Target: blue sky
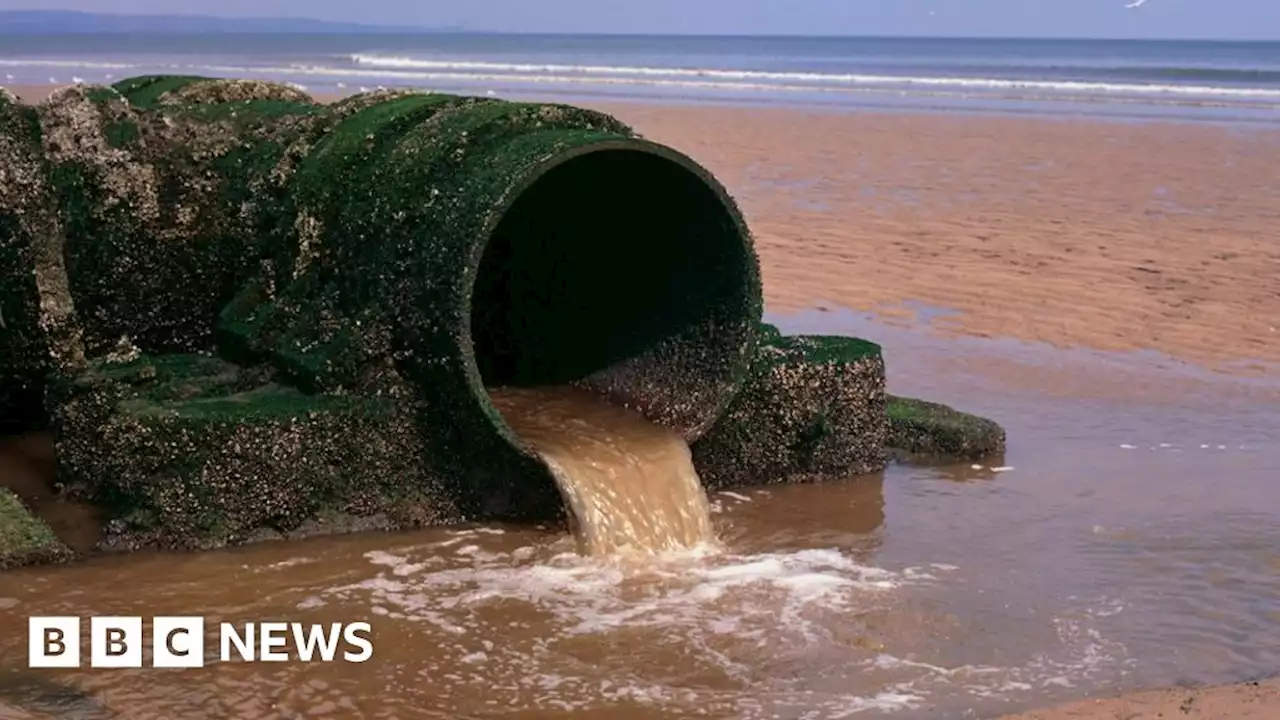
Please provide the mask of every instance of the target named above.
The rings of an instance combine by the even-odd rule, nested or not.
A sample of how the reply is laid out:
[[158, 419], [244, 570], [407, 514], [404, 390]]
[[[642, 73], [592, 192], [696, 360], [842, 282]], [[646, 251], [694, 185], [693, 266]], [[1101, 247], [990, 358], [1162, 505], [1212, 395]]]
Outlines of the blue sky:
[[1280, 0], [1150, 0], [1138, 10], [1125, 10], [1125, 0], [0, 0], [0, 9], [74, 9], [101, 12], [211, 14], [226, 16], [299, 16], [370, 23], [439, 26], [461, 25], [474, 29], [525, 32], [607, 32], [712, 34], [955, 35], [1188, 38], [1192, 37], [1280, 39]]

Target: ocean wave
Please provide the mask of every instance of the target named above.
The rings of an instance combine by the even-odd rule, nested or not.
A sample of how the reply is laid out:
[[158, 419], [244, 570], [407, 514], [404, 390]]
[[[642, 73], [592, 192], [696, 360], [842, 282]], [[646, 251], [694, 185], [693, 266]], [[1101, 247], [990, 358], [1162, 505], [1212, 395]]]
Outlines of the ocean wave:
[[425, 78], [458, 77], [460, 73], [476, 78], [538, 81], [545, 77], [561, 82], [604, 82], [620, 79], [627, 83], [657, 84], [661, 81], [692, 86], [729, 86], [737, 88], [777, 89], [779, 83], [818, 87], [827, 86], [885, 86], [955, 88], [983, 90], [1029, 90], [1107, 94], [1216, 96], [1251, 98], [1280, 98], [1280, 89], [1158, 83], [1111, 82], [983, 77], [964, 77], [843, 73], [794, 72], [637, 66], [543, 64], [453, 60], [434, 60], [353, 53], [349, 60], [359, 67], [378, 68], [401, 75], [411, 74]]

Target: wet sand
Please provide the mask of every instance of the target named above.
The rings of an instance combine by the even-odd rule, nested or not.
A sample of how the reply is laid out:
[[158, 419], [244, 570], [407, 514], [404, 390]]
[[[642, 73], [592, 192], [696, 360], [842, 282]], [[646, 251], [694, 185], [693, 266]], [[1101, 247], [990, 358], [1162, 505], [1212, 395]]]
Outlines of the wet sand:
[[[900, 115], [614, 104], [602, 106], [653, 139], [673, 145], [709, 167], [739, 199], [757, 236], [769, 307], [788, 331], [855, 332], [885, 344], [892, 391], [919, 394], [992, 416], [1010, 429], [1010, 475], [963, 466], [886, 473], [879, 521], [865, 529], [848, 517], [815, 519], [813, 533], [857, 535], [857, 561], [902, 566], [927, 560], [959, 566], [965, 580], [935, 597], [921, 589], [903, 612], [934, 610], [920, 630], [896, 615], [893, 630], [874, 635], [905, 661], [929, 664], [921, 688], [987, 665], [1016, 667], [982, 690], [1012, 686], [1014, 698], [929, 696], [941, 718], [968, 706], [979, 717], [1091, 696], [1110, 696], [1017, 717], [1040, 720], [1181, 717], [1253, 719], [1280, 702], [1277, 682], [1123, 694], [1147, 687], [1231, 682], [1280, 673], [1280, 599], [1276, 491], [1280, 345], [1280, 228], [1279, 132], [1223, 126], [941, 115]], [[773, 656], [754, 666], [691, 670], [708, 687], [760, 683], [789, 688], [790, 672], [807, 661]], [[817, 541], [788, 534], [776, 497], [760, 517], [728, 515], [753, 536], [752, 549]], [[691, 660], [634, 640], [663, 640], [640, 629], [605, 640], [651, 648], [659, 667], [683, 667]], [[816, 518], [843, 490], [797, 502], [797, 517]], [[813, 651], [842, 662], [849, 651], [841, 638], [824, 637]], [[831, 683], [878, 685], [865, 674], [890, 671], [874, 664], [860, 676], [837, 675]], [[1081, 349], [1062, 354], [1000, 338]], [[1047, 653], [1053, 667], [1040, 674], [1030, 649]], [[842, 305], [875, 314], [848, 325]], [[971, 527], [999, 528], [997, 539], [982, 539]], [[935, 336], [893, 326], [930, 324]], [[1136, 351], [1133, 355], [1086, 355], [1092, 351]], [[1201, 367], [1232, 374], [1228, 379], [1198, 372]], [[993, 607], [988, 592], [1012, 598]], [[833, 311], [789, 313], [818, 305]], [[211, 569], [217, 559], [191, 562]]]
[[1250, 372], [1276, 372], [1280, 356], [1280, 211], [1280, 179], [1275, 172], [1280, 132], [1207, 125], [944, 115], [857, 114], [776, 109], [676, 108], [618, 104], [604, 107], [651, 138], [678, 147], [708, 166], [739, 197], [757, 238], [769, 306], [782, 311], [826, 303], [911, 316], [903, 304], [914, 300], [961, 311], [936, 323], [945, 330], [1111, 350], [1156, 349], [1186, 361]]
[[1009, 716], [1004, 720], [1162, 720], [1168, 718], [1184, 718], [1190, 720], [1270, 720], [1280, 712], [1280, 681], [1274, 680], [1265, 682], [1252, 682], [1229, 686], [1203, 689], [1173, 689], [1139, 693], [1118, 699], [1084, 701], [1056, 708], [1031, 712], [1016, 716]]

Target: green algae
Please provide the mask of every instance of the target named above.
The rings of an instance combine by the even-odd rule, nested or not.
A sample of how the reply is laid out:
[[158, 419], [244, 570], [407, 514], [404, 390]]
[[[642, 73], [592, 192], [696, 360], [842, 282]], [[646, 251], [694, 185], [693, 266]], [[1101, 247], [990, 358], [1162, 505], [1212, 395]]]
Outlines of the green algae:
[[258, 80], [224, 79], [195, 76], [143, 76], [118, 82], [112, 87], [132, 104], [140, 108], [151, 108], [161, 106], [220, 105], [260, 100], [309, 103], [312, 99], [303, 91], [288, 85]]
[[5, 488], [0, 488], [0, 571], [30, 565], [63, 562], [71, 559], [75, 554], [60, 541], [49, 526], [30, 512], [17, 496]]
[[164, 95], [169, 92], [208, 79], [197, 76], [174, 76], [157, 75], [153, 76], [141, 76], [120, 81], [111, 87], [131, 103], [141, 108], [146, 108], [154, 105]]
[[888, 446], [909, 456], [946, 458], [964, 460], [979, 460], [1005, 452], [1006, 432], [994, 421], [959, 411], [947, 406], [917, 399], [889, 396], [886, 410], [889, 422]]

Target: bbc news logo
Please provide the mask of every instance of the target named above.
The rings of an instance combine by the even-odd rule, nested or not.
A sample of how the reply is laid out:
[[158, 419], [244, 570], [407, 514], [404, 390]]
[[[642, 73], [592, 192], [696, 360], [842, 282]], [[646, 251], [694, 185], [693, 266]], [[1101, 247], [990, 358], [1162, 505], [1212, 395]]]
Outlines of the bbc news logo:
[[[319, 624], [272, 622], [250, 623], [238, 627], [230, 623], [220, 623], [218, 631], [221, 662], [243, 661], [248, 662], [365, 662], [372, 658], [371, 627], [366, 622]], [[205, 666], [205, 619], [198, 616], [152, 617], [150, 634], [151, 666], [159, 668], [196, 668]], [[140, 617], [90, 617], [89, 622], [90, 668], [139, 668], [144, 666], [144, 619]], [[70, 616], [55, 617], [30, 617], [29, 622], [29, 668], [74, 668], [80, 667], [82, 618]]]

